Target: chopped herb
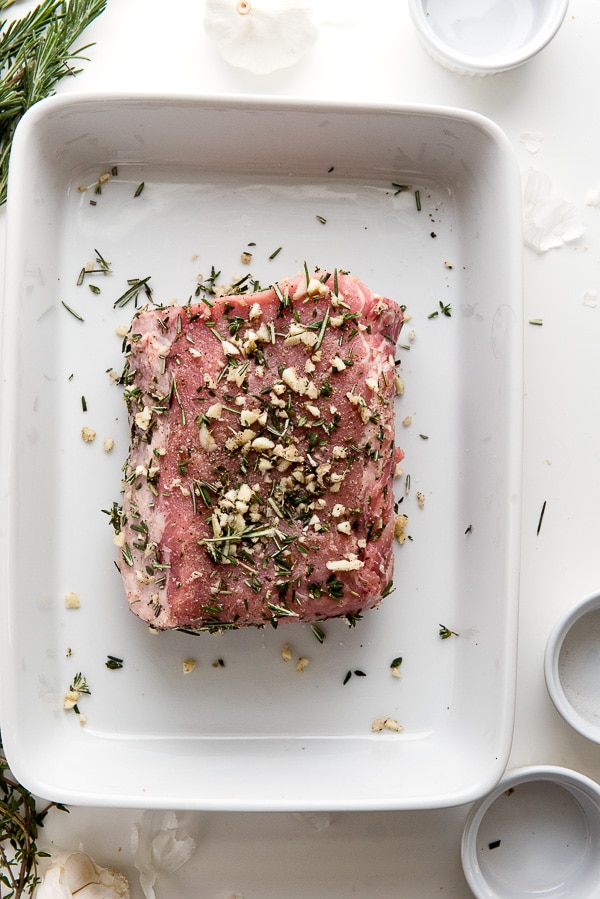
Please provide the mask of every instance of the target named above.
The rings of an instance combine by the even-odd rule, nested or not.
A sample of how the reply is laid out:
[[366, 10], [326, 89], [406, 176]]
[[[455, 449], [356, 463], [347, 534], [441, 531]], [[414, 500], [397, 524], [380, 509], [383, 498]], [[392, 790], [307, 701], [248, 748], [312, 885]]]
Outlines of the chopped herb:
[[311, 624], [310, 626], [313, 634], [319, 643], [323, 643], [326, 637], [325, 633], [319, 626], [315, 624]]
[[93, 284], [89, 284], [88, 286], [90, 291], [96, 295], [100, 294], [102, 290], [98, 286]]
[[529, 324], [538, 326], [542, 326], [543, 324], [543, 320], [541, 319], [529, 319]]
[[109, 669], [114, 670], [118, 670], [122, 668], [124, 663], [122, 659], [108, 654], [105, 666]]
[[270, 261], [271, 260], [275, 259], [281, 251], [282, 247], [280, 246], [268, 257]]
[[440, 624], [439, 627], [439, 636], [443, 639], [447, 639], [452, 636], [458, 637], [459, 635], [458, 633], [450, 629], [444, 625]]
[[352, 676], [352, 672], [350, 669], [346, 674], [343, 681], [343, 685], [346, 685]]
[[429, 438], [429, 436], [425, 434], [419, 434], [420, 438], [423, 440], [428, 440]]
[[323, 225], [327, 223], [327, 219], [320, 215], [316, 215], [316, 219]]
[[473, 529], [473, 528], [472, 524], [469, 524], [465, 530], [465, 535], [472, 533]]
[[62, 306], [75, 318], [79, 321], [84, 323], [84, 318], [81, 316], [68, 305], [63, 301], [61, 301]]
[[113, 307], [116, 308], [121, 308], [128, 304], [132, 299], [136, 301], [139, 294], [143, 289], [149, 301], [152, 297], [152, 290], [148, 283], [151, 276], [148, 276], [142, 279], [128, 279], [128, 289], [114, 302]]
[[545, 501], [544, 500], [541, 510], [538, 523], [536, 532], [536, 536], [539, 536], [546, 508], [547, 502]]
[[392, 660], [390, 664], [390, 668], [393, 669], [399, 669], [403, 661], [403, 657], [399, 656]]
[[416, 189], [415, 194], [415, 199], [417, 211], [421, 211], [421, 202], [420, 191]]
[[136, 189], [133, 196], [136, 198], [140, 196], [143, 191], [145, 186], [145, 182], [141, 182]]
[[392, 591], [393, 593], [393, 582], [391, 579], [387, 584], [382, 592], [382, 598], [384, 598], [388, 596]]
[[82, 409], [83, 412], [87, 412], [87, 404], [85, 396], [82, 395], [81, 399]]
[[488, 843], [488, 849], [493, 850], [499, 847], [501, 843], [500, 839]]
[[355, 669], [353, 673], [354, 673], [354, 675], [361, 677], [366, 677], [366, 673], [360, 669]]
[[451, 317], [451, 304], [443, 304], [442, 301], [439, 301], [439, 309], [433, 312], [428, 315], [428, 319], [432, 319], [438, 316], [440, 313], [447, 317]]
[[392, 187], [394, 187], [395, 189], [394, 197], [395, 196], [401, 193], [409, 190], [410, 188], [408, 185], [395, 183], [396, 182], [392, 182]]

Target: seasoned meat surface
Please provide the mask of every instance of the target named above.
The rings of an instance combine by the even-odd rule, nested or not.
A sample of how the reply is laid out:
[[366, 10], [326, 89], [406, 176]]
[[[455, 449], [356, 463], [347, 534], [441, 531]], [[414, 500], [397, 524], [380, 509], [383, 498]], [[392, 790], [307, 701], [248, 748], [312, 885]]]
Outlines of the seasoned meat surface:
[[131, 429], [131, 444], [124, 477], [124, 498], [114, 540], [120, 548], [118, 562], [131, 610], [152, 627], [198, 631], [297, 620], [313, 622], [343, 615], [353, 620], [380, 601], [392, 579], [394, 520], [392, 480], [402, 453], [394, 444], [393, 406], [398, 379], [393, 355], [403, 316], [397, 303], [376, 295], [351, 275], [318, 271], [286, 280], [251, 295], [234, 295], [182, 307], [146, 308], [136, 313], [127, 339], [127, 356], [123, 379]]

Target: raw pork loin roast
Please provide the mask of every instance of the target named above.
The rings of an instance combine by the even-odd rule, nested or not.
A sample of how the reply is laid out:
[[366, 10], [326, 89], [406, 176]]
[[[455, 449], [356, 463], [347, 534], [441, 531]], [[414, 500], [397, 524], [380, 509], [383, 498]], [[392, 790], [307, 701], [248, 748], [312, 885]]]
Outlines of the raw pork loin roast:
[[311, 622], [344, 615], [351, 622], [382, 599], [390, 587], [393, 571], [394, 515], [392, 481], [402, 453], [394, 444], [393, 398], [400, 383], [393, 354], [404, 315], [397, 303], [376, 295], [351, 275], [318, 271], [283, 281], [251, 295], [233, 295], [189, 305], [142, 309], [136, 313], [127, 340], [123, 379], [131, 429], [130, 452], [125, 466], [123, 504], [113, 521], [121, 571], [131, 611], [156, 629], [214, 630], [292, 620]]

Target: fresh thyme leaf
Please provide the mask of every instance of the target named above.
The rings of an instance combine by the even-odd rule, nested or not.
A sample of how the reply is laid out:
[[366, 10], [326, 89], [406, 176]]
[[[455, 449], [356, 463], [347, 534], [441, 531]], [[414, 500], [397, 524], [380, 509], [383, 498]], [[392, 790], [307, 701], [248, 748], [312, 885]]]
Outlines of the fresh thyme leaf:
[[[107, 0], [43, 0], [32, 11], [11, 22], [0, 20], [0, 205], [6, 201], [8, 168], [13, 136], [19, 121], [28, 109], [40, 100], [53, 94], [57, 84], [65, 75], [75, 75], [82, 70], [71, 65], [71, 61], [84, 60], [83, 52], [93, 45], [88, 44], [72, 50], [71, 48], [90, 23], [104, 11]], [[2, 0], [0, 10], [8, 8], [9, 2]]]
[[141, 182], [136, 189], [133, 196], [136, 198], [140, 196], [143, 191], [145, 186], [145, 182]]
[[459, 636], [459, 634], [440, 623], [439, 628], [439, 636], [443, 639], [447, 639], [453, 636]]

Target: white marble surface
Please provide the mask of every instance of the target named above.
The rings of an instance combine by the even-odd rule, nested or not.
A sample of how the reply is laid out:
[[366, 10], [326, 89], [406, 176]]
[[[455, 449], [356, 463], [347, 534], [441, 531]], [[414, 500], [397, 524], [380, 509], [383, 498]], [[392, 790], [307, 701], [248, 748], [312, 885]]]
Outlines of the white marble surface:
[[[557, 38], [528, 66], [484, 79], [451, 75], [427, 57], [418, 40], [405, 3], [394, 0], [321, 0], [321, 36], [316, 47], [294, 68], [267, 76], [250, 76], [223, 63], [202, 34], [203, 0], [108, 0], [108, 9], [85, 36], [96, 43], [81, 74], [64, 82], [60, 91], [140, 90], [222, 94], [232, 93], [399, 103], [434, 103], [473, 109], [497, 121], [512, 142], [523, 172], [533, 168], [550, 176], [553, 194], [572, 203], [585, 230], [580, 240], [542, 255], [524, 250], [525, 319], [543, 319], [543, 327], [525, 324], [525, 419], [521, 583], [517, 704], [511, 767], [543, 762], [570, 766], [600, 781], [600, 750], [561, 722], [549, 699], [543, 681], [543, 649], [554, 623], [570, 605], [600, 588], [600, 307], [593, 304], [594, 291], [600, 295], [600, 208], [585, 205], [588, 191], [600, 184], [600, 124], [597, 115], [595, 63], [600, 42], [600, 6], [593, 0], [573, 0]], [[158, 885], [157, 897], [315, 897], [470, 896], [460, 865], [460, 836], [468, 808], [412, 813], [367, 813], [324, 816], [185, 813], [183, 817], [198, 846], [194, 859], [169, 881]], [[135, 810], [73, 809], [69, 817], [52, 812], [44, 834], [57, 845], [82, 845], [101, 862], [130, 873], [135, 896], [141, 896], [129, 850], [129, 828], [139, 815]], [[543, 137], [538, 153], [526, 149], [521, 136], [536, 131]], [[547, 502], [540, 534], [536, 534], [542, 503]]]

